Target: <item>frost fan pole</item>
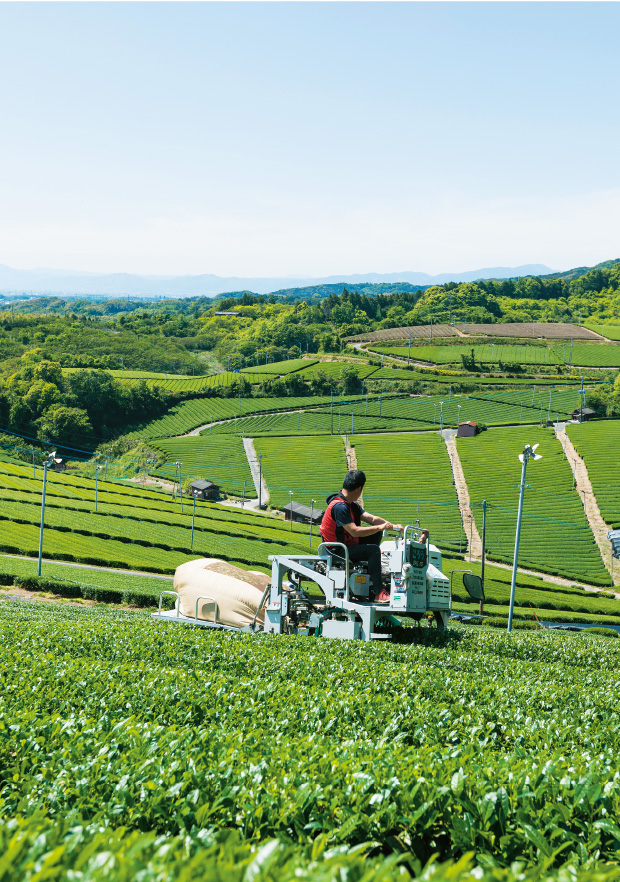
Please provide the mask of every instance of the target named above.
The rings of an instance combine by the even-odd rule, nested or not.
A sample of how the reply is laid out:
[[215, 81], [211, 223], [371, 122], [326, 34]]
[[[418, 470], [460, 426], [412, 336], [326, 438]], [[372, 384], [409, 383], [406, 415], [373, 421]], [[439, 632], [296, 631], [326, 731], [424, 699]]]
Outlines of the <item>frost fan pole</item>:
[[55, 451], [50, 454], [44, 465], [41, 513], [38, 563], [38, 576], [41, 576], [43, 541], [44, 521], [46, 493], [47, 471], [49, 465], [51, 465], [55, 456]]
[[532, 446], [526, 444], [523, 454], [519, 454], [519, 459], [522, 463], [522, 471], [516, 532], [515, 545], [510, 597], [509, 614], [507, 632], [510, 633], [512, 629], [513, 612], [515, 593], [517, 566], [524, 496], [527, 463], [529, 458], [539, 459], [542, 457], [534, 452], [539, 444]]

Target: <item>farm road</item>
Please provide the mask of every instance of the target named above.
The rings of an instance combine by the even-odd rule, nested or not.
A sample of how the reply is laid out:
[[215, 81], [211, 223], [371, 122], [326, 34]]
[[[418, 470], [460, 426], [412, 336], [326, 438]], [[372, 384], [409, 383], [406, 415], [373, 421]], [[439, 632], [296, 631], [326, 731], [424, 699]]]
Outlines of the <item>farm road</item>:
[[469, 534], [471, 538], [470, 547], [470, 559], [482, 559], [482, 541], [477, 529], [470, 503], [468, 488], [462, 468], [456, 445], [456, 430], [444, 430], [443, 435], [451, 464], [453, 476], [459, 504], [460, 513], [463, 523], [464, 532]]
[[[602, 517], [596, 499], [584, 460], [580, 457], [566, 432], [565, 424], [558, 433], [557, 438], [564, 447], [569, 463], [573, 464], [575, 479], [575, 486], [582, 499], [589, 524], [600, 551], [603, 562], [607, 570], [611, 573], [611, 546], [607, 538], [607, 533], [610, 529]], [[616, 572], [614, 576], [614, 585], [620, 584], [620, 578]]]
[[[244, 437], [243, 442], [246, 455], [257, 495], [257, 497], [262, 494], [261, 503], [266, 505], [269, 501], [269, 491], [259, 465], [259, 460], [251, 438]], [[255, 502], [255, 506], [258, 507], [258, 497]]]

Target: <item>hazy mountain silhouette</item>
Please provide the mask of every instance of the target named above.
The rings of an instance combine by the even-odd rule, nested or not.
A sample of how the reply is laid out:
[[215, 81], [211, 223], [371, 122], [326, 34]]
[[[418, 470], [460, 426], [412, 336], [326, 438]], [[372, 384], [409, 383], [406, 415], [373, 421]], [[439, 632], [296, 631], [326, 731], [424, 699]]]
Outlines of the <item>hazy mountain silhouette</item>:
[[305, 277], [223, 277], [211, 274], [183, 276], [147, 276], [122, 273], [110, 274], [85, 273], [68, 270], [53, 270], [47, 269], [21, 270], [0, 264], [0, 293], [75, 295], [123, 295], [153, 297], [213, 296], [224, 293], [243, 290], [264, 294], [279, 290], [325, 284], [396, 283], [401, 282], [424, 286], [449, 282], [462, 282], [493, 278], [499, 279], [528, 275], [539, 275], [551, 273], [551, 268], [541, 264], [529, 264], [516, 267], [492, 267], [460, 273], [444, 273], [437, 275], [408, 271], [397, 273], [342, 274], [319, 278]]

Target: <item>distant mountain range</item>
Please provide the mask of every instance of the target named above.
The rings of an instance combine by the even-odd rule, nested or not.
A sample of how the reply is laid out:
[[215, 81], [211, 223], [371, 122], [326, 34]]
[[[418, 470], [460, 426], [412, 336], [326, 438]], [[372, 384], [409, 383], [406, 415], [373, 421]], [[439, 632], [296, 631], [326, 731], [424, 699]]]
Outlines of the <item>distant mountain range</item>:
[[420, 272], [346, 274], [317, 278], [295, 277], [275, 277], [259, 278], [225, 277], [209, 274], [189, 276], [146, 276], [120, 273], [116, 274], [102, 274], [44, 269], [21, 270], [0, 264], [0, 293], [7, 294], [78, 296], [82, 295], [152, 297], [214, 296], [230, 292], [249, 291], [258, 294], [322, 285], [394, 284], [405, 283], [416, 286], [425, 286], [455, 282], [465, 282], [492, 278], [503, 279], [521, 276], [550, 274], [552, 270], [543, 264], [529, 264], [516, 267], [494, 267], [459, 273], [443, 273], [435, 276]]

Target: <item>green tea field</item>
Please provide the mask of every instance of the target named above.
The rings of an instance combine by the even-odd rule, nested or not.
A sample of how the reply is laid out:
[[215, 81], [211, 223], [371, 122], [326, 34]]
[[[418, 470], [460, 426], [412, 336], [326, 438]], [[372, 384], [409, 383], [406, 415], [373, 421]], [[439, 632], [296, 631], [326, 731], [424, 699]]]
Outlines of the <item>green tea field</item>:
[[620, 528], [620, 474], [618, 458], [620, 447], [620, 421], [606, 421], [569, 425], [567, 429], [567, 433], [577, 452], [584, 460], [596, 499], [603, 518], [614, 529]]
[[344, 445], [341, 436], [334, 437], [282, 439], [259, 438], [254, 443], [257, 453], [263, 455], [262, 468], [269, 490], [271, 503], [280, 507], [290, 502], [289, 491], [293, 491], [293, 501], [309, 506], [314, 498], [314, 509], [325, 509], [325, 499], [328, 494], [340, 490], [347, 467]]
[[594, 637], [455, 628], [446, 639], [421, 632], [415, 642], [394, 645], [211, 633], [152, 622], [145, 614], [0, 601], [0, 675], [4, 686], [0, 712], [0, 748], [3, 758], [0, 828], [5, 879], [224, 879], [236, 882], [308, 879], [371, 882], [416, 878], [436, 882], [557, 882], [611, 882], [618, 877], [620, 790], [620, 723], [616, 711], [620, 641]]
[[[563, 456], [562, 447], [550, 429], [493, 429], [475, 438], [458, 439], [458, 451], [472, 503], [477, 507], [485, 498], [490, 504], [487, 520], [487, 549], [491, 558], [511, 562], [513, 556], [521, 465], [518, 458], [526, 443], [540, 443], [539, 452], [543, 459], [529, 463], [519, 559], [520, 565], [533, 569], [579, 579], [593, 584], [609, 585], [609, 578], [589, 526], [585, 521], [582, 500], [572, 488], [572, 467]], [[477, 526], [481, 530], [481, 512], [479, 507], [474, 509]]]
[[[217, 557], [252, 568], [268, 568], [268, 556], [277, 548], [306, 546], [304, 528], [294, 525], [293, 534], [277, 521], [256, 514], [205, 502], [197, 502], [192, 548], [192, 500], [186, 496], [182, 511], [180, 498], [172, 499], [171, 495], [99, 481], [95, 512], [94, 481], [51, 474], [48, 480], [45, 519], [44, 552], [47, 557], [90, 564], [171, 574], [180, 563], [193, 557]], [[42, 469], [33, 479], [31, 468], [0, 462], [0, 520], [2, 524], [2, 551], [12, 554], [37, 555], [38, 547], [42, 481]]]
[[241, 437], [228, 437], [205, 435], [194, 437], [164, 439], [157, 442], [156, 447], [166, 454], [167, 461], [151, 473], [173, 482], [177, 477], [176, 462], [182, 462], [181, 473], [183, 484], [188, 479], [209, 480], [219, 485], [224, 493], [241, 496], [245, 485], [245, 497], [252, 497], [256, 495]]
[[358, 468], [366, 472], [367, 480], [363, 497], [365, 507], [372, 513], [405, 524], [415, 523], [418, 517], [423, 526], [430, 529], [431, 539], [446, 549], [459, 549], [461, 522], [457, 496], [453, 485], [451, 466], [445, 446], [436, 434], [412, 435], [357, 436], [354, 440]]

